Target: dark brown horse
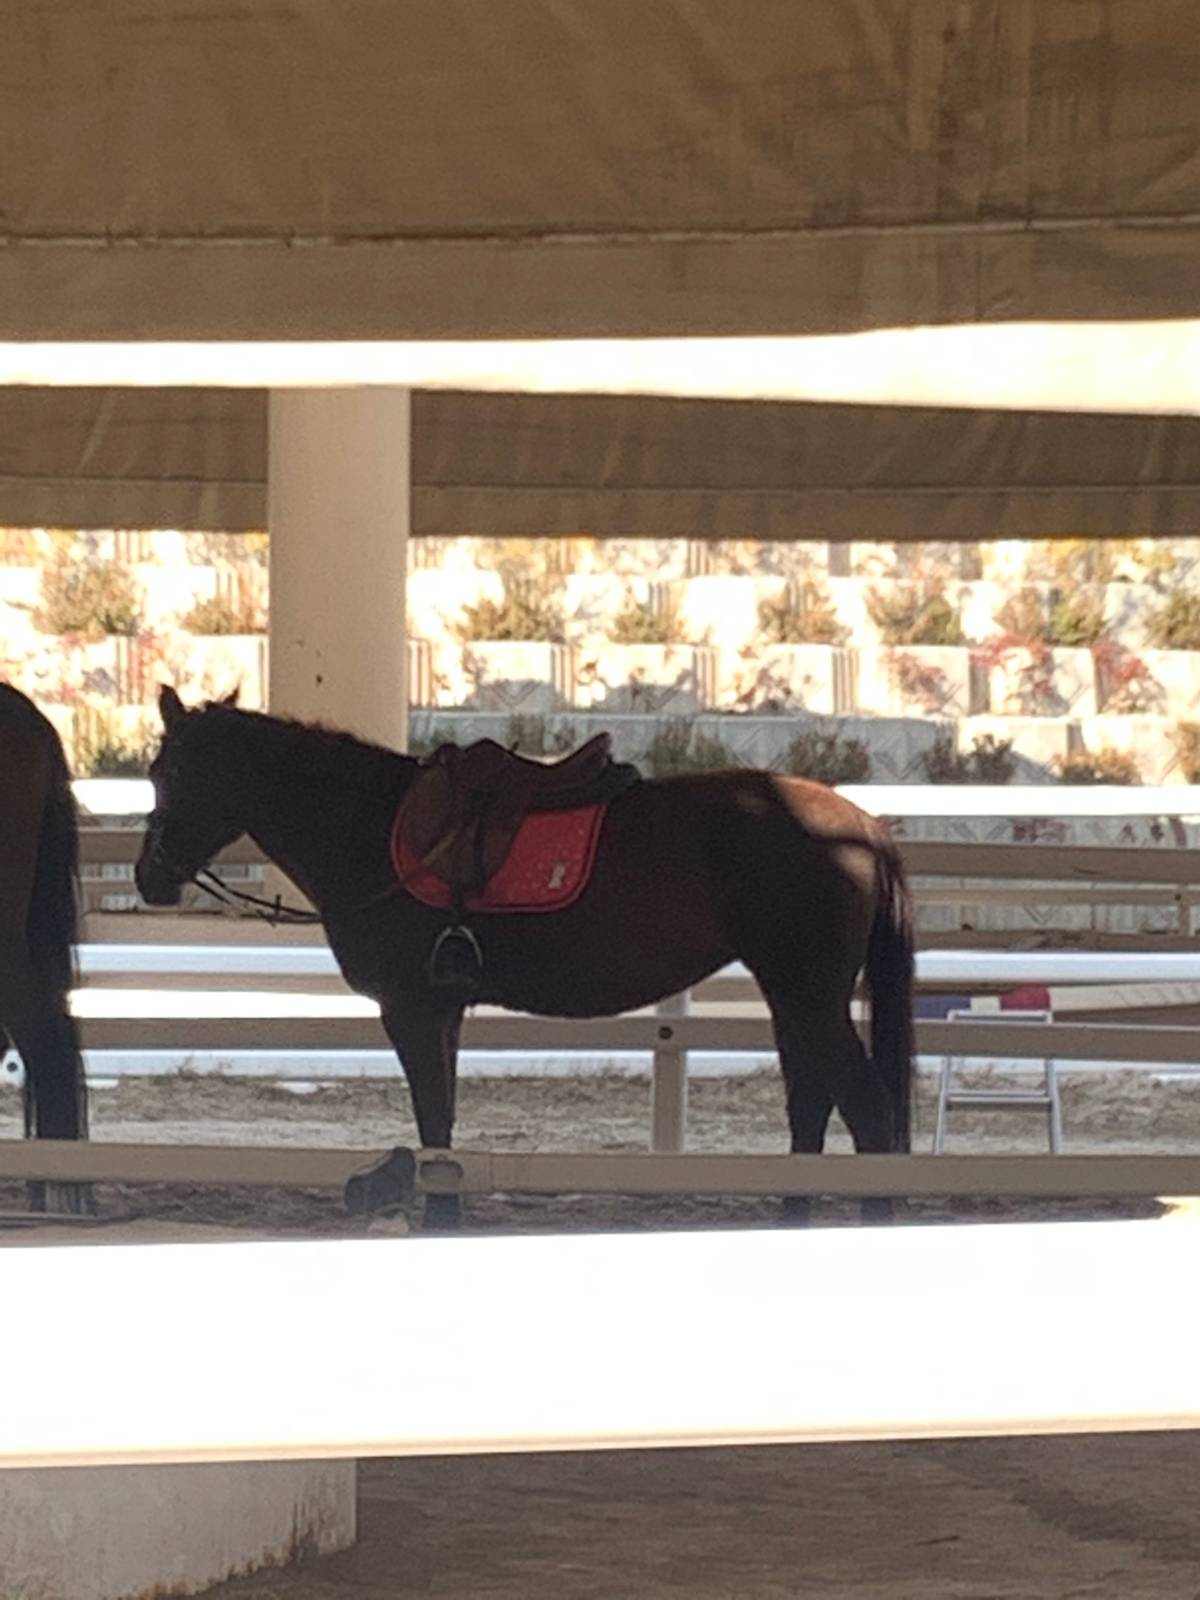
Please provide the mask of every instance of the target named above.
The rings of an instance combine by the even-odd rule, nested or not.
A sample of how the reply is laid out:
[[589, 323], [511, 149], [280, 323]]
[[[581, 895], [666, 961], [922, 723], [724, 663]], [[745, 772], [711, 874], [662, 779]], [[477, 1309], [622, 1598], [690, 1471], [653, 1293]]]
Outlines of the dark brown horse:
[[[26, 1134], [42, 1138], [75, 1139], [87, 1137], [86, 1083], [75, 1023], [69, 1009], [69, 995], [75, 979], [74, 958], [77, 924], [78, 828], [68, 765], [56, 729], [21, 692], [0, 683], [0, 1047], [14, 1046], [23, 1061]], [[72, 1211], [90, 1208], [86, 1186], [34, 1187], [34, 1202]]]
[[[489, 913], [467, 918], [482, 958], [483, 978], [473, 999], [546, 1016], [601, 1016], [635, 1010], [685, 990], [737, 958], [758, 979], [772, 1016], [784, 1078], [793, 1151], [819, 1152], [835, 1105], [860, 1152], [908, 1149], [912, 1063], [912, 941], [909, 903], [898, 856], [881, 825], [833, 791], [811, 782], [744, 770], [638, 782], [609, 803], [589, 885], [569, 908], [540, 914]], [[160, 696], [165, 738], [151, 769], [157, 799], [137, 868], [138, 888], [150, 904], [176, 904], [182, 885], [236, 837], [247, 833], [317, 906], [338, 964], [351, 988], [374, 998], [408, 1079], [420, 1138], [426, 1148], [449, 1148], [454, 1127], [456, 1062], [464, 999], [430, 981], [430, 954], [448, 919], [399, 887], [388, 843], [399, 803], [427, 769], [418, 761], [345, 735], [219, 704], [188, 711], [169, 688]], [[863, 969], [872, 1000], [872, 1053], [866, 1054], [851, 1019], [851, 999]]]

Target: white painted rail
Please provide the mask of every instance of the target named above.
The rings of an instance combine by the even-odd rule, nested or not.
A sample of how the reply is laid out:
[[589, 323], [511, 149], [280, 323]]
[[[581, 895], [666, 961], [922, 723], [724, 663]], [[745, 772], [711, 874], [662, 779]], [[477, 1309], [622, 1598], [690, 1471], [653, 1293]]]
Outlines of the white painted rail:
[[[1048, 984], [1091, 984], [1200, 981], [1200, 946], [1194, 951], [1120, 951], [1106, 952], [921, 950], [916, 957], [917, 979], [921, 986], [971, 984], [992, 985], [1037, 982]], [[338, 977], [337, 962], [327, 945], [150, 944], [86, 943], [79, 948], [80, 973], [85, 980], [106, 977], [283, 977], [301, 979]], [[722, 979], [739, 982], [747, 999], [757, 992], [745, 967], [734, 963], [721, 974]], [[703, 999], [705, 985], [692, 992]]]
[[[11, 1385], [0, 1435], [0, 1468], [664, 1447], [1195, 1428], [1200, 1424], [1200, 1369], [1187, 1338], [1163, 1339], [1163, 1330], [1200, 1326], [1197, 1225], [1177, 1218], [1164, 1221], [815, 1232], [126, 1246], [0, 1250], [4, 1303], [39, 1308], [34, 1371], [55, 1373], [57, 1404], [47, 1407], [40, 1382]], [[105, 1382], [77, 1359], [79, 1305], [105, 1306]], [[397, 1359], [397, 1329], [437, 1343], [436, 1361]], [[1070, 1350], [1070, 1361], [1013, 1360], [1035, 1327], [1045, 1348]], [[213, 1360], [229, 1344], [231, 1304], [246, 1338], [240, 1361]], [[167, 1305], [177, 1309], [169, 1339], [146, 1338]], [[788, 1360], [761, 1360], [762, 1340], [787, 1342]]]
[[[838, 791], [871, 814], [896, 817], [1096, 817], [1175, 816], [1200, 821], [1200, 785], [1125, 786], [1091, 785], [899, 785], [871, 784], [841, 786]], [[92, 815], [142, 817], [153, 807], [153, 789], [149, 781], [136, 779], [83, 779], [73, 784], [77, 799]]]
[[[197, 995], [177, 994], [175, 1014], [83, 1016], [81, 1031], [85, 1050], [222, 1052], [314, 1050], [366, 1052], [387, 1047], [379, 1017], [367, 1012], [336, 1015], [271, 1014], [266, 999], [238, 1015], [199, 1016]], [[463, 1024], [464, 1050], [583, 1052], [593, 1056], [615, 1051], [653, 1052], [662, 1045], [683, 1052], [770, 1053], [775, 1047], [768, 1017], [707, 1016], [661, 1019], [651, 1014], [584, 1020], [477, 1014]], [[1200, 1030], [1184, 1027], [1081, 1023], [1007, 1024], [982, 1020], [967, 1023], [917, 1022], [917, 1052], [923, 1055], [968, 1055], [984, 1057], [1154, 1063], [1159, 1065], [1200, 1066]]]
[[[131, 1070], [134, 1052], [233, 1053], [245, 1061], [245, 1052], [378, 1051], [387, 1047], [373, 1007], [347, 994], [328, 950], [319, 945], [143, 947], [89, 943], [81, 950], [82, 975], [91, 988], [79, 997], [87, 1048], [125, 1053], [122, 1070]], [[1179, 934], [1187, 948], [1096, 952], [920, 951], [917, 982], [923, 988], [1002, 988], [1017, 984], [1194, 984], [1200, 981], [1200, 947], [1190, 934], [1191, 911], [1200, 899], [1200, 851], [1181, 847], [1131, 848], [902, 841], [907, 867], [931, 901], [1074, 904], [1171, 904], [1180, 912]], [[670, 1001], [671, 1013], [575, 1024], [481, 1013], [468, 1022], [463, 1041], [468, 1050], [527, 1051], [650, 1052], [653, 1058], [653, 1146], [665, 1150], [679, 1148], [684, 1124], [688, 1052], [771, 1053], [774, 1044], [765, 1015], [713, 1016], [715, 1006], [754, 1003], [758, 993], [743, 969], [733, 968], [694, 990], [687, 1007]], [[1200, 1043], [1194, 1029], [1058, 1022], [1042, 1029], [972, 1020], [969, 1024], [919, 1023], [918, 1046], [923, 1054], [955, 1053], [1015, 1059], [1053, 1056], [1062, 1061], [1134, 1061], [1190, 1068], [1200, 1065]], [[862, 804], [893, 815], [1200, 815], [1200, 787], [1174, 786], [1162, 790], [873, 786], [848, 792]], [[86, 828], [83, 855], [93, 865], [130, 863], [141, 839], [136, 829]], [[117, 814], [131, 798], [144, 805], [145, 791], [122, 784], [80, 791], [87, 805], [104, 814]], [[222, 855], [222, 861], [244, 865], [263, 859], [250, 841], [241, 840]], [[1181, 992], [1152, 994], [1144, 987], [1138, 1003], [1162, 1007], [1183, 1002]], [[100, 985], [124, 987], [125, 1000], [101, 997]], [[195, 988], [197, 979], [226, 991], [220, 1000]], [[172, 1001], [162, 1000], [163, 979], [178, 988]]]
[[[976, 907], [1061, 906], [1091, 910], [1122, 907], [1165, 908], [1174, 911], [1176, 940], [1191, 941], [1195, 910], [1200, 906], [1200, 851], [1179, 845], [1146, 848], [900, 840], [900, 847], [918, 907], [958, 907], [962, 936], [978, 944], [974, 914]], [[81, 853], [86, 868], [103, 875], [85, 880], [88, 904], [97, 909], [110, 897], [133, 898], [131, 870], [142, 839], [138, 829], [88, 827], [81, 831]], [[219, 855], [216, 866], [241, 869], [263, 865], [263, 856], [249, 839], [240, 839]], [[1129, 935], [1131, 942], [1148, 938], [1162, 944], [1163, 932]], [[244, 921], [230, 916], [230, 926]], [[103, 876], [116, 870], [121, 876]]]
[[[910, 873], [981, 880], [990, 878], [1060, 880], [1094, 884], [1128, 884], [1188, 886], [1200, 885], [1200, 851], [1182, 846], [1145, 847], [1032, 845], [1028, 844], [900, 840], [900, 849]], [[86, 865], [133, 865], [140, 848], [141, 834], [135, 829], [88, 827], [81, 829], [81, 858]], [[217, 865], [261, 865], [265, 858], [251, 840], [242, 837], [216, 856]]]

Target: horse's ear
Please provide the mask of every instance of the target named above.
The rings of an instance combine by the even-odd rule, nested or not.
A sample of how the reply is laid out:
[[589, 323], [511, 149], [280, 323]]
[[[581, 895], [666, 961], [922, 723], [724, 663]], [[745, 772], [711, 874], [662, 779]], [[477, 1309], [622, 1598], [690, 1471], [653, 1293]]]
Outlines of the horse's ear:
[[160, 713], [165, 731], [170, 732], [186, 715], [186, 710], [176, 690], [171, 685], [164, 685], [160, 690], [158, 701]]
[[237, 707], [240, 694], [240, 684], [231, 691], [221, 702], [222, 705], [233, 708]]

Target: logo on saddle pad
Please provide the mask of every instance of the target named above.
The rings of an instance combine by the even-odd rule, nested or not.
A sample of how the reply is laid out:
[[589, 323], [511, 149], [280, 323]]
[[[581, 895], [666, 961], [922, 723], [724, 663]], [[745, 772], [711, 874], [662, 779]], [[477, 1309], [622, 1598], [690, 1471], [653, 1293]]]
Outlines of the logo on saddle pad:
[[[591, 878], [607, 806], [604, 802], [563, 810], [530, 811], [521, 821], [506, 855], [480, 891], [467, 895], [465, 909], [477, 912], [529, 912], [563, 910], [579, 898]], [[446, 910], [454, 905], [454, 887], [438, 872], [436, 860], [424, 860], [412, 845], [402, 824], [403, 811], [399, 812], [392, 834], [392, 861], [397, 875], [409, 894], [430, 907]]]

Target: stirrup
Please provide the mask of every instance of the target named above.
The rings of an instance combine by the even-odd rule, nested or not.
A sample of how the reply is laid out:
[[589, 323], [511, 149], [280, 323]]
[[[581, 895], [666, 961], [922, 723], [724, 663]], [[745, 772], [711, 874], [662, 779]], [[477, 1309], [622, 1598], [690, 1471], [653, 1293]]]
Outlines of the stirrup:
[[435, 941], [429, 958], [428, 973], [431, 984], [436, 987], [453, 990], [465, 994], [475, 994], [482, 983], [484, 964], [482, 949], [473, 933], [466, 925], [456, 924], [444, 928]]

